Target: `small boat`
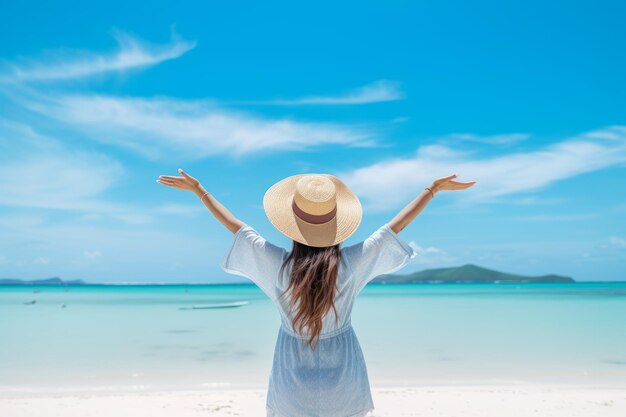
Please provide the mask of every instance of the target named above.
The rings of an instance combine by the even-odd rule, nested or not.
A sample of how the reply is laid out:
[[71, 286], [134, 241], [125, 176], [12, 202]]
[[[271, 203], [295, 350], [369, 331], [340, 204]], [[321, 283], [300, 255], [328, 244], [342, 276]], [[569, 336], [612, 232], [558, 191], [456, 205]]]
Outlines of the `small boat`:
[[194, 305], [190, 307], [181, 307], [178, 309], [183, 310], [208, 309], [230, 308], [241, 307], [250, 303], [247, 301], [237, 301], [239, 302], [218, 303], [199, 305]]
[[66, 308], [67, 305], [65, 303], [61, 304], [60, 308], [61, 307], [62, 308]]
[[36, 300], [32, 300], [32, 301], [22, 303], [25, 305], [32, 305], [36, 303]]

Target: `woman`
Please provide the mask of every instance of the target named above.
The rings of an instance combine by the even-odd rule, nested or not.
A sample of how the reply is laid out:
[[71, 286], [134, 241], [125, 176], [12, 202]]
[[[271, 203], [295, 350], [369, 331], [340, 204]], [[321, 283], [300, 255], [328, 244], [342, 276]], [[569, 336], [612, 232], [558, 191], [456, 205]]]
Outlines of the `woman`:
[[235, 217], [223, 206], [195, 179], [179, 168], [181, 177], [160, 176], [157, 183], [194, 192], [220, 222], [235, 234], [232, 246], [219, 264], [227, 272], [248, 277], [277, 305], [281, 320], [269, 382], [266, 405], [267, 417], [361, 417], [374, 409], [366, 367], [361, 348], [351, 325], [351, 313], [354, 300], [366, 284], [377, 276], [394, 272], [405, 266], [417, 253], [398, 234], [416, 217], [437, 192], [445, 190], [463, 190], [477, 182], [455, 182], [456, 174], [436, 179], [397, 215], [361, 242], [340, 249], [340, 244], [355, 232], [361, 221], [362, 209], [357, 196], [335, 176], [324, 174], [299, 174], [281, 180], [266, 191], [263, 204], [268, 219], [283, 234], [294, 241], [290, 252], [267, 241], [253, 228]]

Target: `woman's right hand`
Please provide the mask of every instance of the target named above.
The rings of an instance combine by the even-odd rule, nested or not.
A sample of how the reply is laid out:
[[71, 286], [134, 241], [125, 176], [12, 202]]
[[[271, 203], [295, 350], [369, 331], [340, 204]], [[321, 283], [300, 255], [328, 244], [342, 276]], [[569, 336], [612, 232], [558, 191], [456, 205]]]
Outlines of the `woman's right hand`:
[[157, 180], [158, 183], [175, 188], [197, 192], [201, 187], [200, 182], [196, 179], [185, 172], [179, 168], [179, 172], [183, 175], [179, 177], [175, 176], [171, 176], [161, 175]]
[[429, 186], [433, 191], [435, 193], [441, 190], [461, 190], [466, 189], [476, 184], [476, 181], [464, 182], [453, 181], [454, 178], [458, 177], [458, 174], [453, 174], [448, 176], [439, 178], [433, 181]]

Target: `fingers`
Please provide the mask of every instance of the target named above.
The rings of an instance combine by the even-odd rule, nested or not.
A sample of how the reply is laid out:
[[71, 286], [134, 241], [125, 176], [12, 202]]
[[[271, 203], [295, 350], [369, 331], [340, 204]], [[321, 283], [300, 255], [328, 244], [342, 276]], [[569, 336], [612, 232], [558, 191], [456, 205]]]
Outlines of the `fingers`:
[[476, 184], [477, 183], [476, 181], [466, 182], [449, 181], [447, 184], [450, 188], [451, 189], [466, 189]]
[[168, 184], [174, 184], [178, 183], [174, 180], [166, 178], [161, 178], [157, 179], [157, 182], [162, 183], [167, 185]]
[[181, 181], [180, 183], [181, 178], [177, 177], [165, 176], [160, 176], [156, 181], [157, 183], [161, 183], [161, 184], [179, 188], [181, 187]]
[[442, 177], [441, 177], [435, 180], [434, 182], [437, 184], [444, 184], [448, 182], [452, 179], [458, 176], [458, 174], [456, 173], [448, 176]]
[[161, 184], [180, 189], [186, 190], [190, 190], [197, 181], [192, 177], [187, 174], [181, 169], [179, 167], [179, 172], [184, 176], [178, 176], [160, 175], [156, 182]]
[[167, 186], [178, 188], [176, 184], [172, 181], [169, 180], [157, 179], [156, 182]]
[[190, 176], [180, 168], [178, 169], [179, 173], [180, 173], [185, 177], [189, 179], [191, 179], [191, 176]]

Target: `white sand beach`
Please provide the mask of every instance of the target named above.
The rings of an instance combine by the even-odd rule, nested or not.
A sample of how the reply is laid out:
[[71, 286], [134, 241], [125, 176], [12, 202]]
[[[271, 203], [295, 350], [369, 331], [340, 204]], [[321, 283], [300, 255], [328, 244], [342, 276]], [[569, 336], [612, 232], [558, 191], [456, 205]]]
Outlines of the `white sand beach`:
[[[626, 415], [626, 387], [610, 387], [570, 385], [474, 385], [463, 386], [395, 387], [372, 389], [376, 408], [368, 417], [407, 417], [411, 416], [448, 417], [517, 417], [540, 416], [563, 417], [605, 417]], [[104, 393], [50, 394], [43, 395], [35, 393], [9, 396], [4, 393], [0, 400], [0, 415], [8, 417], [108, 417], [113, 416], [188, 417], [205, 416], [224, 417], [228, 416], [261, 417], [265, 415], [265, 391], [260, 389], [246, 390], [208, 389], [204, 391], [191, 391]]]

